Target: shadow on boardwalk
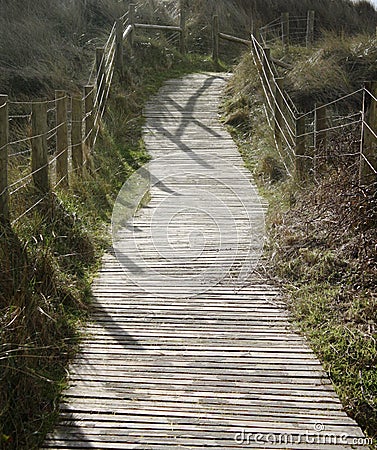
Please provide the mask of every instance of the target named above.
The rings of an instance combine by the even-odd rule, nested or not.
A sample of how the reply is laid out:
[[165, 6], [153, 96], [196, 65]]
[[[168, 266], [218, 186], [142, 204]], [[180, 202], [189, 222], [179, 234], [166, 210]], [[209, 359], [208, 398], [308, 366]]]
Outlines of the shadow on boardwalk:
[[[148, 257], [149, 266], [135, 258], [137, 246], [121, 247], [121, 260], [130, 261], [129, 274], [138, 273], [146, 288], [127, 280], [113, 255], [104, 258], [104, 267], [94, 288], [93, 321], [89, 326], [81, 358], [71, 369], [71, 382], [62, 411], [64, 420], [45, 448], [71, 450], [75, 448], [164, 450], [209, 448], [227, 450], [246, 447], [234, 440], [244, 430], [278, 438], [280, 432], [296, 437], [308, 435], [314, 444], [319, 429], [338, 437], [346, 434], [349, 438], [346, 445], [277, 445], [276, 448], [331, 450], [337, 448], [352, 449], [352, 438], [363, 436], [360, 430], [346, 415], [320, 364], [302, 338], [291, 330], [287, 315], [275, 301], [278, 292], [263, 280], [250, 280], [250, 284], [242, 289], [235, 289], [236, 271], [228, 271], [220, 283], [213, 284], [213, 271], [191, 284], [186, 284], [186, 276], [196, 275], [200, 267], [225, 268], [239, 229], [241, 246], [234, 263], [237, 270], [243, 267], [245, 254], [250, 263], [259, 259], [259, 246], [248, 244], [261, 241], [250, 240], [249, 230], [256, 228], [256, 219], [263, 211], [259, 198], [246, 177], [238, 177], [229, 170], [229, 159], [242, 173], [243, 163], [235, 145], [218, 123], [217, 108], [223, 76], [193, 75], [171, 83], [152, 102], [147, 113], [146, 145], [154, 159], [150, 180], [166, 177], [164, 185], [160, 185], [150, 203], [131, 225], [124, 226], [124, 241], [133, 231], [140, 246]], [[194, 254], [192, 267], [181, 257], [176, 264], [171, 264], [172, 254], [163, 252], [166, 242], [162, 242], [161, 253], [155, 252], [150, 218], [159, 211], [155, 223], [164, 227], [169, 212], [173, 215], [185, 206], [185, 195], [160, 209], [155, 206], [174, 196], [175, 191], [187, 193], [190, 214], [173, 224], [170, 236], [186, 254], [189, 247], [183, 239], [196, 223], [210, 243], [209, 250], [218, 249], [218, 229], [205, 219], [219, 214], [225, 253], [208, 251], [200, 253], [202, 261]], [[197, 194], [202, 184], [219, 198], [221, 208], [214, 201], [214, 197]], [[225, 221], [222, 204], [234, 211], [234, 222]], [[207, 214], [194, 216], [191, 211], [200, 207]], [[203, 282], [210, 280], [211, 288], [203, 291]], [[242, 203], [233, 200], [240, 188]], [[264, 446], [253, 445], [249, 448], [273, 448], [267, 442]], [[192, 295], [197, 284], [202, 295]], [[198, 176], [207, 177], [204, 183], [198, 183]], [[130, 196], [123, 198], [132, 204]], [[161, 244], [160, 233], [157, 240]]]
[[[197, 104], [201, 97], [213, 84], [216, 80], [226, 80], [225, 76], [217, 75], [213, 75], [204, 80], [201, 86], [196, 90], [194, 94], [189, 97], [184, 106], [181, 105], [170, 96], [164, 97], [164, 104], [157, 105], [161, 107], [161, 114], [153, 120], [153, 131], [160, 133], [171, 141], [176, 147], [192, 157], [198, 163], [203, 167], [207, 169], [213, 169], [213, 166], [195, 152], [188, 144], [184, 142], [184, 137], [187, 142], [187, 129], [188, 125], [196, 125], [203, 133], [203, 139], [208, 139], [213, 138], [222, 139], [223, 135], [217, 132], [213, 129], [205, 124], [201, 120], [194, 117]], [[181, 114], [181, 121], [177, 120], [177, 129], [173, 132], [165, 126], [167, 115], [170, 115], [173, 119], [177, 119], [176, 111]], [[167, 107], [166, 103], [175, 108], [174, 115]], [[190, 119], [184, 121], [185, 116]]]

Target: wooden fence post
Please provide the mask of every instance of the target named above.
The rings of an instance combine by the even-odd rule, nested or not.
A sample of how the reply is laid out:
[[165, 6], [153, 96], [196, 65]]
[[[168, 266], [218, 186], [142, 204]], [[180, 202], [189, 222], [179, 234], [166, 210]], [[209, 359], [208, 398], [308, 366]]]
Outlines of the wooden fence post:
[[315, 148], [317, 155], [322, 149], [326, 150], [327, 140], [327, 131], [328, 126], [327, 115], [327, 110], [326, 106], [319, 106], [321, 107], [316, 107], [315, 112], [315, 131], [316, 135], [315, 144]]
[[32, 104], [32, 136], [37, 136], [31, 138], [32, 150], [32, 155], [31, 159], [32, 165], [32, 175], [34, 186], [43, 193], [47, 193], [50, 189], [49, 180], [48, 147], [47, 142], [47, 134], [48, 130], [47, 123], [47, 101], [35, 103]]
[[258, 40], [256, 36], [254, 34], [254, 40], [252, 36], [252, 44], [251, 49], [254, 60], [256, 64], [257, 69], [259, 74], [263, 77], [261, 59], [261, 54], [259, 50], [259, 48], [257, 44]]
[[105, 66], [104, 55], [104, 49], [101, 47], [97, 47], [95, 53], [95, 59], [97, 79], [96, 85], [97, 91], [97, 96], [98, 106], [99, 106], [104, 93], [106, 80], [105, 79], [105, 69], [104, 64]]
[[219, 61], [219, 19], [217, 15], [213, 16], [213, 31], [212, 29], [213, 37], [212, 35], [213, 41], [213, 52], [212, 57], [213, 55], [213, 61], [214, 61], [216, 65]]
[[273, 75], [271, 68], [272, 68], [271, 54], [271, 50], [268, 46], [263, 48], [262, 59], [262, 66], [264, 74], [264, 78], [266, 83], [266, 87], [267, 91], [271, 94], [270, 90], [271, 82]]
[[251, 35], [255, 35], [255, 33], [256, 29], [253, 15], [250, 15], [250, 33]]
[[[364, 118], [362, 148], [360, 159], [360, 184], [367, 186], [377, 182], [377, 177], [376, 173], [377, 169], [377, 140], [375, 134], [377, 134], [377, 102], [368, 92], [364, 91], [364, 99], [363, 104]], [[373, 96], [377, 98], [377, 81], [366, 83], [365, 87]]]
[[85, 132], [85, 141], [84, 143], [87, 149], [87, 153], [91, 152], [94, 140], [94, 132], [95, 134], [94, 125], [94, 113], [95, 115], [94, 106], [94, 91], [95, 89], [93, 85], [88, 85], [84, 87], [84, 106], [85, 128], [84, 126]]
[[305, 124], [305, 117], [299, 117], [296, 122], [296, 133], [295, 156], [295, 176], [298, 181], [301, 181], [305, 179], [307, 175], [307, 162], [305, 157], [306, 155], [306, 140], [305, 133], [306, 129]]
[[315, 11], [313, 10], [309, 10], [307, 16], [307, 26], [306, 43], [307, 47], [310, 47], [314, 42], [314, 36], [315, 16]]
[[9, 219], [9, 203], [8, 180], [8, 159], [9, 127], [9, 118], [8, 95], [0, 95], [0, 221], [6, 223]]
[[186, 1], [184, 0], [180, 0], [180, 26], [181, 30], [180, 37], [180, 51], [184, 56], [186, 53], [187, 49], [187, 45], [186, 24], [186, 16], [187, 12], [186, 5]]
[[129, 5], [129, 16], [128, 14], [129, 23], [132, 27], [132, 29], [129, 35], [129, 40], [131, 48], [132, 49], [134, 44], [135, 34], [135, 25], [134, 27], [135, 21], [135, 4], [131, 3]]
[[57, 128], [56, 133], [56, 182], [66, 187], [68, 186], [68, 138], [67, 115], [67, 97], [66, 92], [59, 90], [55, 91], [56, 119], [56, 124]]
[[275, 78], [276, 87], [276, 91], [275, 112], [274, 116], [275, 118], [275, 127], [274, 127], [276, 143], [280, 152], [282, 149], [282, 137], [283, 123], [284, 121], [283, 116], [284, 98], [283, 100], [284, 78]]
[[84, 160], [83, 155], [82, 127], [83, 109], [83, 100], [79, 97], [72, 97], [72, 121], [71, 136], [72, 158], [72, 165], [73, 171], [78, 173], [82, 173], [82, 169]]
[[120, 77], [123, 78], [124, 74], [124, 65], [123, 44], [123, 23], [121, 19], [117, 19], [116, 24], [116, 66]]
[[290, 28], [289, 17], [289, 13], [282, 13], [281, 15], [282, 35], [282, 43], [286, 48], [289, 44], [290, 36]]

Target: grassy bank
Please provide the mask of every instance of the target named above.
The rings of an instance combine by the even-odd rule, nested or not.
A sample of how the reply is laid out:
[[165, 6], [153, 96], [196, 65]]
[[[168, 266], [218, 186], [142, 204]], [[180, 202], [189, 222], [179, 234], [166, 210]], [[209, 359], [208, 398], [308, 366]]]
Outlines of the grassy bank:
[[[92, 156], [91, 168], [82, 179], [71, 178], [70, 188], [52, 193], [31, 213], [18, 222], [13, 229], [3, 227], [0, 242], [0, 343], [0, 447], [6, 449], [35, 449], [41, 443], [47, 430], [51, 429], [56, 419], [60, 395], [65, 385], [67, 365], [77, 351], [80, 340], [79, 326], [85, 323], [91, 300], [90, 283], [99, 265], [101, 256], [110, 244], [109, 225], [113, 204], [119, 190], [130, 174], [144, 164], [148, 159], [141, 137], [143, 121], [142, 110], [146, 100], [160, 87], [164, 80], [202, 69], [213, 70], [212, 64], [204, 58], [194, 56], [184, 57], [161, 41], [157, 42], [140, 36], [140, 41], [136, 43], [132, 59], [130, 54], [125, 54], [129, 62], [125, 80], [115, 82], [96, 149]], [[26, 187], [18, 201], [29, 201], [34, 192]]]
[[[266, 248], [271, 278], [282, 287], [287, 305], [298, 329], [307, 336], [309, 343], [324, 365], [348, 414], [354, 418], [370, 437], [377, 438], [377, 295], [376, 286], [377, 204], [375, 194], [358, 186], [358, 171], [344, 164], [342, 154], [348, 151], [347, 142], [337, 141], [338, 151], [332, 163], [318, 180], [309, 181], [303, 185], [288, 177], [276, 151], [272, 133], [267, 125], [263, 107], [263, 98], [257, 73], [250, 55], [246, 55], [238, 67], [229, 88], [229, 96], [225, 104], [225, 121], [230, 125], [246, 163], [257, 179], [261, 192], [268, 200], [270, 205], [267, 220], [269, 239]], [[297, 85], [305, 85], [313, 94], [326, 96], [335, 94], [325, 84], [325, 78], [319, 78], [311, 85], [305, 82], [305, 77], [311, 77], [312, 72], [293, 69]], [[291, 61], [300, 64], [300, 59], [307, 50], [292, 49]], [[292, 97], [300, 98], [302, 92], [293, 83], [289, 86]], [[376, 70], [376, 66], [367, 64], [365, 59], [359, 59], [358, 69], [364, 64], [371, 70]], [[359, 47], [364, 46], [365, 39], [360, 37]], [[347, 43], [337, 43], [337, 47], [347, 47]], [[349, 72], [349, 79], [355, 72]]]

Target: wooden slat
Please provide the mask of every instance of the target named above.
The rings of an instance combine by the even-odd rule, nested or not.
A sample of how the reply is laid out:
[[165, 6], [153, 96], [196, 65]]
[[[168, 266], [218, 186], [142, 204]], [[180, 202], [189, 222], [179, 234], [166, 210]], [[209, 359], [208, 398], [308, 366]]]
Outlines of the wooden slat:
[[[105, 255], [98, 277], [93, 284], [94, 295], [91, 322], [83, 333], [81, 352], [70, 371], [69, 387], [61, 405], [61, 425], [47, 438], [44, 448], [53, 449], [212, 449], [262, 448], [256, 443], [242, 446], [234, 439], [243, 429], [255, 433], [285, 433], [291, 437], [308, 436], [299, 443], [264, 445], [264, 449], [340, 449], [365, 448], [352, 440], [363, 435], [355, 422], [346, 415], [325, 372], [303, 337], [296, 333], [289, 321], [289, 316], [279, 297], [279, 290], [253, 270], [259, 258], [264, 232], [262, 220], [267, 205], [261, 201], [233, 141], [218, 120], [218, 103], [227, 77], [219, 74], [200, 74], [169, 81], [146, 107], [145, 143], [153, 159], [150, 165], [151, 176], [163, 182], [150, 187], [151, 200], [119, 233], [114, 251]], [[339, 443], [317, 442], [315, 424], [323, 424], [327, 432], [338, 437], [347, 434], [347, 440]], [[195, 245], [201, 238], [206, 244], [197, 255]], [[187, 235], [199, 236], [193, 246]], [[186, 212], [181, 211], [182, 204], [190, 206]], [[240, 277], [243, 266], [248, 276]], [[169, 230], [169, 240], [162, 231]], [[216, 227], [209, 218], [216, 218]]]

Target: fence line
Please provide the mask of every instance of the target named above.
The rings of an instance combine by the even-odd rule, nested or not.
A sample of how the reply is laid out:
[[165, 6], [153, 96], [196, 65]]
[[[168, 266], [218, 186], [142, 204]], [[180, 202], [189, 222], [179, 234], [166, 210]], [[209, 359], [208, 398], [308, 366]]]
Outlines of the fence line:
[[309, 10], [306, 16], [293, 16], [288, 13], [282, 13], [281, 16], [263, 27], [259, 28], [258, 33], [264, 46], [274, 43], [280, 42], [285, 46], [289, 45], [289, 43], [304, 43], [308, 46], [312, 45], [316, 36], [315, 27], [315, 11]]
[[[258, 42], [257, 38], [252, 34], [252, 52], [254, 60], [265, 97], [269, 124], [274, 132], [277, 150], [286, 168], [287, 162], [293, 147], [295, 162], [293, 171], [287, 170], [288, 174], [293, 172], [299, 180], [305, 179], [311, 171], [315, 171], [318, 160], [330, 160], [328, 141], [331, 136], [335, 136], [339, 139], [345, 138], [344, 132], [341, 136], [336, 132], [348, 130], [353, 133], [360, 133], [360, 140], [353, 141], [353, 145], [360, 144], [359, 152], [348, 152], [346, 156], [358, 156], [360, 183], [364, 185], [373, 185], [376, 181], [377, 155], [377, 83], [370, 83], [354, 92], [322, 105], [318, 105], [312, 110], [306, 113], [300, 114], [295, 106], [291, 107], [292, 101], [278, 82], [277, 70], [270, 56], [269, 48]], [[343, 102], [353, 97], [359, 97], [362, 92], [363, 100], [360, 109], [345, 116], [335, 116], [331, 108], [338, 107]], [[302, 159], [313, 160], [312, 164], [302, 164]], [[295, 122], [295, 134], [289, 124], [291, 120]], [[292, 137], [294, 138], [294, 147], [290, 141]]]
[[[219, 29], [217, 16], [213, 16], [213, 57], [215, 62], [219, 62], [219, 43], [221, 39], [245, 45], [250, 47], [265, 99], [265, 109], [268, 123], [274, 134], [274, 142], [282, 162], [288, 174], [293, 175], [299, 180], [305, 180], [309, 174], [320, 172], [319, 161], [330, 162], [329, 147], [331, 140], [348, 138], [345, 132], [360, 135], [360, 140], [353, 139], [353, 145], [359, 144], [359, 150], [348, 152], [342, 156], [357, 156], [358, 160], [360, 184], [373, 186], [376, 182], [377, 154], [377, 83], [370, 83], [354, 92], [322, 105], [318, 105], [309, 112], [301, 113], [284, 88], [284, 80], [280, 78], [278, 68], [291, 69], [289, 65], [271, 57], [270, 48], [266, 45], [274, 41], [280, 41], [285, 45], [290, 45], [291, 37], [299, 34], [301, 41], [305, 40], [307, 47], [314, 42], [315, 32], [315, 11], [309, 11], [307, 15], [291, 17], [286, 13], [260, 29], [256, 33], [259, 37], [251, 32], [251, 41], [222, 33]], [[342, 102], [353, 97], [358, 98], [363, 93], [363, 100], [360, 105], [360, 109], [345, 116], [336, 116], [335, 108], [340, 107]], [[266, 38], [268, 32], [273, 29], [277, 31], [271, 39]], [[297, 22], [307, 22], [305, 27], [297, 27]], [[296, 24], [296, 31], [292, 32], [292, 24]]]
[[[31, 185], [44, 196], [59, 186], [63, 188], [69, 186], [69, 172], [82, 173], [97, 142], [111, 89], [113, 78], [116, 70], [122, 78], [124, 71], [123, 47], [125, 41], [132, 47], [137, 31], [141, 29], [169, 33], [168, 42], [175, 42], [178, 38], [182, 54], [186, 51], [186, 19], [185, 0], [180, 1], [180, 14], [173, 15], [179, 21], [179, 25], [158, 25], [138, 22], [134, 4], [130, 4], [128, 11], [114, 23], [104, 45], [96, 49], [96, 58], [82, 96], [72, 98], [62, 91], [56, 91], [55, 99], [23, 102], [10, 101], [6, 95], [0, 95], [0, 220], [6, 223], [17, 222], [41, 203], [40, 199], [13, 218], [14, 211], [10, 211], [9, 200]], [[369, 83], [362, 88], [324, 105], [317, 105], [313, 110], [300, 114], [297, 107], [284, 89], [284, 81], [279, 75], [279, 67], [290, 69], [289, 65], [271, 57], [267, 43], [277, 39], [287, 46], [297, 34], [308, 46], [313, 42], [315, 34], [315, 14], [310, 10], [306, 16], [290, 16], [286, 13], [257, 31], [258, 37], [252, 32], [249, 40], [223, 33], [219, 29], [218, 16], [213, 17], [213, 57], [215, 62], [219, 62], [219, 44], [221, 39], [250, 47], [265, 98], [265, 109], [268, 122], [273, 131], [275, 145], [288, 174], [303, 180], [318, 169], [319, 162], [331, 159], [328, 148], [330, 142], [339, 136], [339, 131], [353, 133], [360, 131], [360, 140], [354, 140], [352, 146], [359, 145], [358, 151], [350, 149], [346, 157], [358, 156], [360, 183], [371, 185], [375, 182], [377, 163], [377, 83]], [[362, 95], [360, 111], [337, 117], [333, 109], [349, 98]], [[14, 168], [21, 157], [24, 168], [21, 173]], [[20, 130], [27, 129], [27, 135], [20, 136]], [[306, 27], [297, 25], [306, 22]], [[19, 125], [20, 121], [24, 121], [24, 126]]]
[[[179, 41], [179, 46], [182, 53], [186, 52], [186, 3], [182, 0], [179, 9], [167, 12], [172, 19], [180, 23], [176, 26], [137, 23], [135, 5], [130, 4], [128, 9], [113, 25], [103, 46], [96, 48], [96, 58], [92, 66], [87, 84], [80, 97], [72, 97], [61, 91], [56, 91], [55, 99], [31, 101], [10, 101], [6, 95], [0, 95], [0, 222], [14, 224], [38, 207], [51, 191], [58, 187], [65, 188], [69, 186], [69, 173], [83, 173], [84, 168], [89, 166], [88, 161], [98, 139], [115, 72], [122, 78], [124, 74], [124, 42], [132, 48], [137, 29], [154, 30], [170, 33], [166, 40], [171, 43]], [[33, 205], [27, 205], [24, 211], [18, 211], [16, 198], [9, 207], [10, 199], [18, 196], [27, 186], [32, 186], [35, 194]], [[19, 167], [20, 161], [22, 157], [22, 167], [21, 174]], [[17, 110], [10, 114], [11, 107]], [[47, 114], [53, 113], [54, 117]]]

